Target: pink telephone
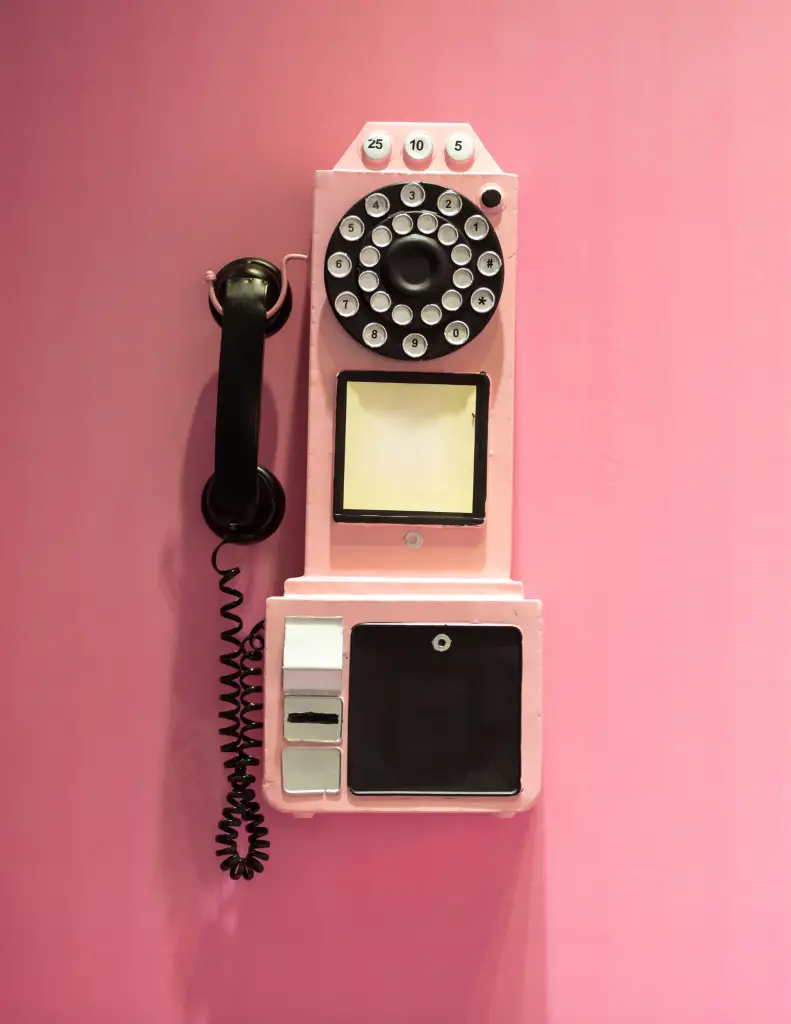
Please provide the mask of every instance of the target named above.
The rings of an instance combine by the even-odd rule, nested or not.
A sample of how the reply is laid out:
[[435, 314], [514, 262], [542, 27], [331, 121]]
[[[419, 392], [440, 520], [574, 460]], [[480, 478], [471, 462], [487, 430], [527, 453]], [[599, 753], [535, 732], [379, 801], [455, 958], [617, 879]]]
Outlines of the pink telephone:
[[[223, 660], [231, 792], [218, 837], [222, 866], [237, 878], [261, 871], [268, 843], [253, 782], [257, 697], [263, 661], [264, 725], [263, 796], [272, 807], [300, 816], [340, 812], [478, 812], [508, 816], [533, 804], [540, 790], [540, 712], [541, 607], [511, 577], [517, 177], [502, 173], [469, 125], [368, 123], [332, 170], [317, 172], [314, 199], [305, 573], [267, 601], [265, 650], [261, 624], [242, 640], [239, 593], [230, 583], [239, 570], [220, 570], [229, 649]], [[219, 272], [212, 293], [223, 324], [214, 473], [203, 494], [204, 518], [223, 541], [247, 543], [271, 535], [283, 519], [284, 495], [272, 473], [257, 466], [258, 416], [264, 340], [287, 318], [292, 298], [279, 270], [264, 260], [240, 260]], [[242, 856], [236, 842], [243, 824], [248, 832], [248, 853]]]

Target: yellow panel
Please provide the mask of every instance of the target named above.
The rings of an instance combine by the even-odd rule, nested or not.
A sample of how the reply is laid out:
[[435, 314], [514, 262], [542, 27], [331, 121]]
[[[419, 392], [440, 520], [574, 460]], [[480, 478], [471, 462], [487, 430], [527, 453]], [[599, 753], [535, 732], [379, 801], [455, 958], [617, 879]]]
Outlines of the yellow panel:
[[451, 513], [471, 513], [473, 509], [476, 386], [465, 385], [348, 381], [346, 395], [346, 426], [343, 507], [347, 510], [406, 511]]

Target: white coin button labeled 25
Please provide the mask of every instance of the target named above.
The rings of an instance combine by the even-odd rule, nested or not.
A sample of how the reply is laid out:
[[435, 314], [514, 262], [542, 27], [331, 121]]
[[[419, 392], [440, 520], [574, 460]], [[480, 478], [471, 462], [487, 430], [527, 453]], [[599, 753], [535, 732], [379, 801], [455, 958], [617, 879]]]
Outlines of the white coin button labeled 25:
[[453, 163], [466, 163], [472, 159], [474, 151], [474, 144], [472, 136], [468, 132], [462, 131], [458, 131], [451, 134], [446, 141], [445, 149], [448, 160]]
[[433, 141], [431, 136], [428, 132], [417, 130], [409, 133], [404, 144], [404, 154], [406, 159], [414, 163], [421, 163], [430, 159], [433, 153]]
[[391, 151], [391, 141], [387, 132], [382, 130], [374, 130], [367, 135], [363, 141], [362, 150], [365, 159], [376, 163], [383, 163], [390, 159]]

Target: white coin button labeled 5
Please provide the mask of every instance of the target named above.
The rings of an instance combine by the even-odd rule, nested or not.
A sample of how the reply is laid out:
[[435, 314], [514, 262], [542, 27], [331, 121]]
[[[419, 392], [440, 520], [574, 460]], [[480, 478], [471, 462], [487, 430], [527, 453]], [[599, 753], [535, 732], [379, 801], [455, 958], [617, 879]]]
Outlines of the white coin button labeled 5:
[[453, 133], [447, 138], [445, 146], [446, 157], [451, 164], [465, 164], [472, 160], [474, 153], [474, 144], [472, 136], [467, 131], [458, 131]]

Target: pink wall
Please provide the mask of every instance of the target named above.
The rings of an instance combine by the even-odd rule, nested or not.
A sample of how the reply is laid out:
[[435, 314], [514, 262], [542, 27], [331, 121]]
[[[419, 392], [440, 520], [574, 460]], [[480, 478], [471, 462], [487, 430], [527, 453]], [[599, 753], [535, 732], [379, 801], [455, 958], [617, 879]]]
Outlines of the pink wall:
[[[2, 1019], [19, 1024], [224, 1024], [239, 1022], [397, 1024], [779, 1024], [791, 1018], [791, 654], [786, 639], [791, 608], [791, 62], [791, 8], [782, 0], [504, 0], [473, 4], [408, 0], [396, 7], [358, 2], [28, 0], [6, 6], [0, 48], [3, 315], [0, 372], [3, 570], [2, 643]], [[504, 168], [522, 174], [518, 572], [546, 603], [546, 789], [540, 811], [511, 822], [428, 818], [295, 821], [270, 814], [275, 854], [263, 882], [234, 887], [218, 874], [211, 844], [222, 790], [215, 718], [216, 596], [197, 496], [210, 467], [213, 388], [219, 335], [207, 312], [201, 272], [242, 254], [275, 256], [308, 243], [313, 168], [330, 166], [367, 117], [470, 120]], [[298, 268], [293, 321], [270, 348], [265, 378], [278, 395], [263, 449], [289, 487], [291, 513], [277, 541], [247, 557], [258, 600], [301, 567], [306, 301]]]

